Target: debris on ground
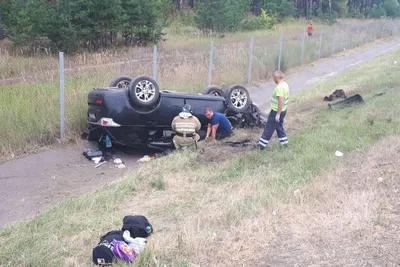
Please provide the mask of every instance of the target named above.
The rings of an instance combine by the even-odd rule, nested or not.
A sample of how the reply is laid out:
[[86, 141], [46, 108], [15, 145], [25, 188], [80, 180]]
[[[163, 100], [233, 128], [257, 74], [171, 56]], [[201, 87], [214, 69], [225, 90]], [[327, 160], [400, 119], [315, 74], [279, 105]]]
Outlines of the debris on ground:
[[381, 96], [387, 93], [385, 92], [380, 92], [382, 93], [374, 94], [374, 96]]
[[153, 159], [154, 158], [147, 155], [143, 156], [145, 157], [140, 158], [137, 162], [147, 162]]
[[335, 90], [330, 96], [326, 96], [324, 97], [324, 101], [332, 101], [336, 99], [343, 98], [343, 99], [347, 98], [344, 91], [345, 90], [339, 89]]
[[140, 215], [132, 216], [128, 215], [123, 218], [123, 224], [121, 230], [115, 230], [107, 232], [105, 235], [101, 236], [99, 241], [92, 251], [92, 260], [93, 264], [102, 266], [106, 265], [109, 266], [116, 262], [124, 261], [126, 263], [133, 263], [140, 254], [144, 252], [147, 246], [147, 239], [154, 231], [152, 226], [145, 216]]
[[108, 162], [106, 161], [104, 161], [94, 166], [96, 168], [100, 167], [101, 166], [106, 163]]
[[331, 108], [341, 108], [346, 107], [352, 105], [361, 104], [365, 102], [361, 96], [361, 95], [358, 94], [348, 97], [344, 100], [331, 104], [329, 102], [328, 107]]
[[122, 161], [120, 158], [116, 158], [114, 159], [115, 167], [122, 169], [120, 168], [125, 168], [126, 166]]
[[248, 139], [242, 139], [244, 140], [233, 141], [229, 141], [224, 143], [227, 144], [233, 147], [245, 147], [254, 145], [252, 141], [253, 140]]
[[96, 164], [97, 164], [102, 161], [103, 157], [95, 157], [91, 159], [93, 160], [92, 161]]
[[336, 151], [335, 154], [335, 156], [340, 157], [344, 155], [342, 152], [338, 151]]
[[92, 160], [94, 158], [101, 157], [99, 158], [103, 157], [103, 152], [99, 150], [100, 151], [92, 151], [88, 150], [88, 151], [83, 152], [83, 154], [87, 159]]

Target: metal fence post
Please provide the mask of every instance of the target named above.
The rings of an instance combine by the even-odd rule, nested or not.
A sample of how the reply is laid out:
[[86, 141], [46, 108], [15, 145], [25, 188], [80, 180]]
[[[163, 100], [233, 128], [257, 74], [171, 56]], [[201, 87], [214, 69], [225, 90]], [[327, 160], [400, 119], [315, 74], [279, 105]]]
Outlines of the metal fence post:
[[304, 30], [302, 38], [302, 42], [301, 53], [301, 65], [303, 64], [304, 56], [305, 40], [305, 34], [306, 36], [305, 30]]
[[254, 38], [252, 35], [250, 42], [250, 46], [249, 57], [248, 74], [248, 81], [246, 82], [250, 83], [251, 81], [251, 76], [252, 64], [253, 50], [254, 42]]
[[278, 66], [278, 70], [280, 70], [281, 64], [282, 51], [283, 43], [283, 30], [281, 34], [280, 47], [279, 53]]
[[332, 49], [332, 56], [335, 52], [336, 40], [336, 26], [334, 26], [334, 37]]
[[213, 58], [213, 52], [214, 48], [213, 41], [211, 41], [210, 48], [210, 55], [209, 70], [208, 85], [210, 86], [212, 82], [212, 74]]
[[157, 80], [157, 47], [158, 46], [154, 45], [153, 50], [153, 78], [156, 82]]
[[64, 89], [65, 84], [64, 75], [64, 54], [63, 52], [59, 52], [59, 64], [60, 84], [60, 131], [61, 139], [64, 139], [65, 137], [65, 108]]
[[319, 46], [319, 60], [321, 57], [322, 43], [323, 30], [321, 29], [320, 39]]
[[349, 44], [349, 40], [350, 28], [350, 24], [348, 24], [346, 29], [345, 42], [345, 49], [348, 48]]

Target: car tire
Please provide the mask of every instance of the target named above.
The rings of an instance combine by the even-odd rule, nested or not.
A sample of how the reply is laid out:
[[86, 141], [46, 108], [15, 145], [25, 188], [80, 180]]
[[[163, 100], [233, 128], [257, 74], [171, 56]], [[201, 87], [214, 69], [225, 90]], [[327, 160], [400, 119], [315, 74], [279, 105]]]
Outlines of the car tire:
[[213, 85], [212, 85], [208, 87], [203, 90], [203, 95], [209, 95], [220, 96], [224, 96], [224, 92], [221, 87]]
[[229, 87], [226, 91], [224, 95], [229, 109], [237, 113], [245, 112], [250, 106], [252, 104], [248, 90], [244, 87], [240, 85], [234, 85]]
[[157, 103], [160, 95], [159, 87], [156, 81], [150, 77], [146, 76], [139, 76], [134, 79], [129, 85], [128, 89], [128, 93], [131, 100], [135, 105], [142, 107], [148, 107], [152, 106]]
[[127, 76], [120, 76], [111, 81], [110, 86], [110, 87], [127, 88], [132, 80], [133, 79]]

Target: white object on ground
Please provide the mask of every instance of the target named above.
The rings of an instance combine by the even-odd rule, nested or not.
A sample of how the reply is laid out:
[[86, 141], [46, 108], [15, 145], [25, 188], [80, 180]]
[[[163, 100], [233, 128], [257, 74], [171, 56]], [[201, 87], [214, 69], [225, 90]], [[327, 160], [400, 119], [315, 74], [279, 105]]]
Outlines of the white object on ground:
[[123, 233], [123, 238], [128, 244], [135, 252], [135, 254], [139, 254], [144, 251], [147, 245], [147, 240], [144, 238], [139, 237], [135, 238], [133, 238], [130, 236], [130, 232], [127, 230], [126, 229]]
[[394, 61], [394, 64], [397, 64], [397, 61]]
[[337, 151], [336, 150], [335, 155], [339, 157], [343, 156], [343, 153], [339, 151]]
[[152, 160], [152, 158], [147, 155], [143, 157], [136, 162], [146, 162]]
[[92, 161], [96, 164], [97, 164], [101, 161], [102, 157], [95, 157], [91, 159], [93, 160]]
[[293, 192], [296, 197], [299, 197], [301, 192], [300, 193], [300, 189], [297, 189]]
[[275, 209], [277, 210], [274, 210], [272, 214], [275, 216], [277, 216], [279, 213], [279, 209]]
[[116, 158], [114, 161], [115, 164], [121, 164], [122, 162], [123, 161], [119, 158]]
[[108, 161], [104, 161], [100, 163], [95, 166], [95, 168], [99, 167], [107, 162]]
[[118, 164], [116, 164], [116, 167], [121, 169], [126, 167], [126, 165], [122, 163]]

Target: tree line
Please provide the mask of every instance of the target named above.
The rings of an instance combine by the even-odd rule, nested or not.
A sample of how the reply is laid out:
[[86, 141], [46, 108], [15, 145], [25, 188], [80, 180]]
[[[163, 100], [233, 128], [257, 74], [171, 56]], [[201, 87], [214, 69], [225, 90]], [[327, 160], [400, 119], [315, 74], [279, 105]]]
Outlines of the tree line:
[[119, 46], [146, 45], [156, 43], [163, 39], [163, 29], [181, 14], [188, 14], [192, 18], [186, 23], [208, 34], [231, 32], [242, 30], [253, 30], [270, 28], [276, 23], [291, 17], [297, 18], [302, 17], [316, 19], [333, 20], [339, 17], [365, 18], [394, 17], [400, 16], [399, 0], [0, 0], [0, 39], [5, 36], [22, 52], [26, 54], [34, 54], [44, 50], [48, 52], [61, 50], [67, 53], [74, 53], [83, 50], [96, 51], [100, 49]]

